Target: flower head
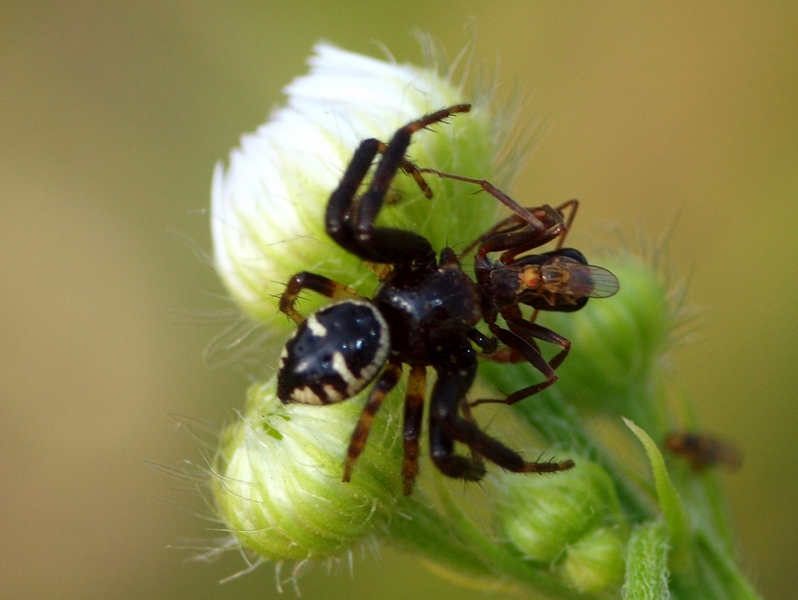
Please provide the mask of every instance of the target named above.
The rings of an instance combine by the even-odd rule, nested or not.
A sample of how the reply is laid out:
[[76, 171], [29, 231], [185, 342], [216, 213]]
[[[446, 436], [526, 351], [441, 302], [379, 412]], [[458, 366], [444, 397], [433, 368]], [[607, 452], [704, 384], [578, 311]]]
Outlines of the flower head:
[[[268, 325], [276, 346], [282, 343], [292, 325], [277, 313], [277, 300], [290, 276], [307, 269], [344, 282], [360, 291], [371, 292], [377, 281], [359, 259], [345, 252], [325, 234], [324, 212], [330, 193], [336, 186], [358, 143], [372, 136], [386, 141], [398, 127], [431, 111], [464, 101], [463, 87], [433, 70], [373, 59], [319, 43], [310, 61], [310, 74], [298, 78], [286, 87], [287, 105], [275, 111], [267, 123], [242, 139], [240, 148], [232, 151], [227, 169], [217, 164], [212, 189], [212, 231], [215, 267], [234, 300], [251, 317]], [[432, 241], [434, 248], [469, 243], [494, 219], [499, 203], [487, 197], [469, 197], [472, 191], [453, 182], [430, 178], [433, 200], [425, 199], [411, 177], [396, 177], [391, 196], [398, 201], [382, 210], [381, 223], [414, 229]], [[470, 114], [415, 136], [407, 157], [419, 165], [477, 177], [491, 177], [497, 144], [492, 115], [477, 99]], [[314, 309], [320, 301], [313, 298], [307, 306]]]

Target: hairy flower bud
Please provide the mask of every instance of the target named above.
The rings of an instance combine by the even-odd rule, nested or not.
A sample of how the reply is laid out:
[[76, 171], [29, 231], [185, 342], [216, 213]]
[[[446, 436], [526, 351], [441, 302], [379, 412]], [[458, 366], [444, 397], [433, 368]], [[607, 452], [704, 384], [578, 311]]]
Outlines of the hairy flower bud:
[[[621, 292], [574, 313], [541, 312], [539, 321], [570, 340], [570, 355], [556, 370], [561, 379], [531, 401], [515, 403], [513, 412], [535, 431], [546, 448], [562, 451], [577, 467], [545, 476], [491, 471], [490, 526], [463, 510], [448, 485], [436, 486], [437, 502], [430, 502], [418, 485], [412, 495], [402, 496], [402, 384], [386, 398], [370, 429], [370, 437], [346, 484], [341, 481], [350, 442], [363, 404], [361, 396], [326, 406], [283, 404], [276, 398], [274, 379], [251, 386], [245, 410], [223, 435], [214, 466], [212, 486], [220, 517], [232, 535], [223, 547], [239, 545], [275, 562], [321, 559], [348, 552], [365, 539], [381, 537], [458, 581], [483, 587], [543, 592], [551, 597], [616, 597], [620, 588], [626, 598], [666, 597], [672, 588], [683, 599], [756, 596], [736, 569], [730, 541], [717, 543], [728, 530], [711, 489], [682, 498], [656, 445], [668, 420], [662, 363], [675, 321], [667, 288], [653, 270], [629, 256], [599, 262], [619, 278]], [[406, 156], [417, 165], [473, 179], [486, 179], [502, 189], [506, 184], [494, 168], [505, 123], [489, 110], [485, 98], [463, 97], [462, 88], [433, 70], [375, 60], [320, 44], [311, 60], [311, 73], [287, 86], [288, 103], [232, 153], [228, 169], [217, 167], [213, 187], [212, 220], [215, 265], [233, 300], [265, 333], [262, 354], [273, 356], [296, 324], [278, 313], [278, 300], [294, 273], [310, 271], [338, 281], [370, 298], [378, 282], [368, 265], [333, 242], [326, 233], [325, 208], [357, 146], [366, 137], [386, 141], [399, 127], [431, 111], [453, 104], [470, 103], [472, 111], [415, 135]], [[485, 193], [474, 197], [474, 182], [425, 176], [435, 198], [425, 199], [413, 177], [396, 174], [376, 224], [421, 233], [436, 251], [448, 246], [460, 251], [496, 224], [499, 202]], [[655, 479], [652, 487], [617, 448], [605, 447], [583, 414], [602, 413], [601, 424], [629, 415], [628, 426], [643, 446]], [[541, 381], [541, 373], [525, 361], [512, 364], [484, 361], [479, 370], [482, 384], [510, 393]], [[300, 296], [295, 321], [329, 299], [311, 292]], [[480, 454], [462, 427], [454, 439]], [[540, 342], [545, 359], [558, 350]], [[486, 337], [480, 345], [485, 352], [493, 348]]]
[[373, 426], [369, 441], [357, 463], [350, 483], [342, 483], [343, 461], [362, 403], [354, 400], [323, 407], [298, 404], [282, 404], [275, 395], [275, 384], [274, 380], [250, 387], [245, 413], [224, 433], [215, 471], [214, 493], [222, 517], [236, 537], [246, 546], [265, 558], [276, 561], [321, 558], [339, 554], [371, 534], [380, 533], [393, 515], [397, 499], [402, 495], [400, 426], [401, 397], [394, 397], [387, 400]]
[[568, 547], [562, 565], [563, 578], [572, 587], [583, 593], [597, 593], [612, 588], [619, 587], [623, 581], [625, 568], [625, 563], [624, 559], [626, 551], [623, 537], [616, 527], [600, 527], [591, 531]]
[[[223, 547], [239, 545], [275, 562], [322, 559], [342, 555], [366, 539], [381, 538], [431, 564], [455, 581], [492, 589], [539, 591], [551, 597], [591, 597], [662, 598], [673, 592], [682, 599], [756, 597], [736, 568], [717, 492], [709, 488], [682, 496], [657, 446], [669, 421], [663, 362], [676, 320], [668, 289], [655, 271], [629, 255], [599, 261], [620, 280], [620, 292], [610, 299], [615, 280], [603, 289], [581, 269], [575, 280], [555, 277], [566, 269], [540, 277], [547, 286], [565, 285], [603, 299], [577, 311], [553, 313], [541, 305], [540, 323], [571, 341], [570, 354], [562, 364], [554, 360], [559, 380], [530, 401], [514, 403], [512, 412], [533, 429], [547, 449], [561, 451], [577, 465], [569, 471], [540, 475], [490, 471], [489, 525], [463, 510], [448, 485], [436, 486], [437, 498], [431, 502], [420, 485], [404, 497], [402, 474], [413, 461], [403, 461], [402, 384], [385, 399], [347, 484], [341, 481], [353, 433], [363, 405], [362, 396], [325, 406], [280, 403], [273, 380], [251, 386], [245, 410], [223, 435], [211, 482], [219, 514], [231, 534]], [[512, 246], [520, 232], [511, 221], [498, 221], [500, 202], [488, 194], [473, 194], [483, 178], [503, 190], [515, 162], [501, 157], [505, 120], [497, 117], [484, 96], [464, 97], [463, 88], [438, 71], [371, 59], [320, 43], [310, 61], [310, 73], [287, 86], [288, 104], [231, 153], [229, 166], [215, 169], [212, 197], [213, 261], [234, 302], [263, 333], [259, 363], [267, 366], [298, 321], [332, 297], [372, 296], [379, 281], [362, 259], [347, 252], [327, 236], [326, 207], [358, 145], [369, 137], [387, 142], [398, 128], [442, 107], [469, 103], [471, 111], [415, 134], [405, 156], [421, 170], [405, 165], [391, 180], [375, 226], [414, 231], [427, 238], [436, 253], [448, 246], [463, 254], [465, 273], [481, 235], [492, 231]], [[481, 363], [480, 382], [500, 393], [529, 388], [542, 380], [540, 371], [511, 352]], [[623, 449], [602, 446], [611, 439], [592, 425], [619, 424], [621, 414], [645, 451], [655, 484], [649, 485]], [[547, 361], [569, 344], [514, 321], [513, 294], [509, 309], [500, 311], [510, 331], [553, 341], [530, 342], [519, 356], [534, 360], [531, 352], [538, 347]], [[482, 334], [468, 333], [486, 354], [495, 349], [485, 327], [494, 323], [490, 305], [498, 291], [481, 280]], [[470, 427], [446, 430], [459, 444], [455, 451], [496, 457], [497, 446], [475, 443]], [[464, 414], [472, 389], [461, 398], [439, 393], [432, 408], [452, 420]], [[291, 287], [279, 315], [278, 302], [291, 278], [304, 270], [323, 276], [307, 295]], [[329, 388], [352, 393], [364, 385], [339, 359]], [[346, 199], [355, 202], [372, 175], [347, 179]], [[309, 318], [310, 338], [326, 336], [326, 327]], [[384, 147], [371, 141], [359, 160]], [[371, 224], [346, 213], [357, 229]], [[328, 381], [314, 375], [309, 383], [321, 388]], [[234, 355], [241, 357], [238, 336], [232, 336]], [[529, 250], [523, 243], [504, 256]], [[450, 451], [446, 439], [433, 450]], [[512, 338], [493, 332], [510, 347]], [[596, 412], [607, 418], [583, 420]], [[451, 174], [439, 179], [430, 169]], [[382, 355], [370, 365], [381, 369]], [[492, 255], [505, 251], [489, 244]], [[352, 289], [330, 284], [325, 277]]]
[[519, 477], [505, 474], [498, 479], [498, 496], [492, 509], [499, 534], [515, 554], [519, 554], [530, 564], [542, 569], [551, 569], [551, 574], [567, 588], [586, 593], [597, 593], [620, 587], [624, 574], [625, 539], [623, 519], [611, 477], [599, 466], [585, 459], [577, 459], [577, 466], [572, 470], [549, 477]]

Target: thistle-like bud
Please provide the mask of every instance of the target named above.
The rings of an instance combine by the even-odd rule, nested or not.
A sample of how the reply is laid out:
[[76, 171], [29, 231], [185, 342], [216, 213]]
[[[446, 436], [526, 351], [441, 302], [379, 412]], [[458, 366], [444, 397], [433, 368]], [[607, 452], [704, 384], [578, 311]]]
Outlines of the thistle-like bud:
[[577, 466], [572, 470], [551, 476], [537, 477], [519, 477], [514, 474], [503, 474], [499, 479], [493, 512], [499, 533], [505, 543], [531, 563], [550, 566], [556, 570], [568, 586], [582, 591], [597, 592], [620, 584], [623, 579], [624, 536], [617, 524], [622, 522], [617, 497], [610, 477], [601, 467], [585, 459], [576, 458]]
[[[348, 449], [363, 401], [358, 397], [326, 406], [283, 404], [277, 399], [274, 380], [252, 385], [241, 417], [224, 433], [214, 466], [213, 489], [220, 516], [238, 543], [272, 561], [301, 561], [340, 555], [371, 536], [384, 538], [461, 580], [481, 585], [543, 591], [552, 597], [614, 597], [622, 584], [625, 597], [666, 597], [670, 580], [681, 598], [754, 597], [727, 551], [734, 544], [716, 545], [714, 529], [726, 530], [716, 508], [683, 503], [654, 442], [665, 430], [662, 357], [672, 336], [674, 314], [667, 289], [654, 270], [629, 256], [600, 262], [618, 277], [622, 288], [615, 297], [592, 301], [583, 311], [541, 314], [540, 322], [572, 341], [570, 354], [557, 370], [560, 380], [530, 401], [515, 403], [516, 414], [535, 429], [549, 449], [556, 448], [577, 464], [572, 470], [544, 476], [496, 472], [489, 510], [493, 529], [473, 522], [443, 485], [437, 503], [429, 503], [417, 487], [412, 496], [402, 496], [402, 386], [384, 401], [348, 484], [341, 481]], [[387, 142], [398, 127], [438, 108], [471, 102], [471, 112], [415, 134], [406, 157], [417, 165], [506, 187], [494, 167], [502, 137], [502, 121], [488, 110], [485, 98], [464, 97], [462, 88], [433, 70], [374, 60], [321, 44], [311, 59], [311, 73], [287, 86], [288, 104], [231, 154], [229, 168], [216, 168], [213, 187], [212, 220], [215, 265], [233, 300], [268, 333], [266, 349], [274, 354], [295, 324], [278, 313], [278, 300], [291, 276], [303, 270], [319, 273], [370, 297], [377, 282], [369, 267], [334, 243], [325, 230], [325, 208], [359, 142], [372, 136]], [[416, 231], [428, 239], [434, 249], [465, 248], [497, 222], [498, 202], [485, 194], [473, 198], [473, 183], [426, 177], [434, 199], [425, 199], [416, 180], [399, 173], [393, 180], [377, 225]], [[652, 489], [633, 468], [618, 468], [610, 449], [603, 448], [572, 406], [617, 417], [630, 415], [641, 427], [627, 423], [645, 448], [656, 481]], [[499, 364], [486, 361], [479, 370], [482, 382], [509, 393], [540, 381], [541, 373], [527, 363]], [[303, 294], [298, 311], [304, 315], [329, 299]], [[708, 593], [710, 588], [742, 593]], [[718, 498], [707, 492], [695, 498]]]
[[362, 405], [356, 399], [324, 407], [281, 403], [277, 398], [273, 381], [251, 386], [244, 413], [223, 435], [215, 469], [214, 492], [222, 518], [240, 542], [266, 559], [278, 561], [322, 558], [339, 554], [370, 535], [381, 532], [393, 516], [397, 499], [402, 496], [400, 424], [401, 397], [388, 398], [373, 425], [369, 442], [360, 457], [349, 483], [342, 483], [343, 463], [349, 441]]
[[587, 533], [568, 548], [562, 563], [562, 577], [569, 586], [583, 593], [596, 593], [620, 586], [624, 579], [626, 546], [624, 537], [617, 527], [599, 527]]

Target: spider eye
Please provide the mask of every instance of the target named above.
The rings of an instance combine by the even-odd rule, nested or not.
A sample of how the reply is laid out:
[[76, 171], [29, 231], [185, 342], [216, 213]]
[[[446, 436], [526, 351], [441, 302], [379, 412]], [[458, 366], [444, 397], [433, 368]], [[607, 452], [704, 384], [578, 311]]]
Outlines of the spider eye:
[[309, 404], [329, 404], [346, 400], [361, 391], [375, 378], [387, 359], [390, 343], [387, 323], [377, 309], [367, 302], [351, 300], [331, 305], [308, 317], [297, 329], [286, 345], [280, 358], [277, 394], [282, 401]]

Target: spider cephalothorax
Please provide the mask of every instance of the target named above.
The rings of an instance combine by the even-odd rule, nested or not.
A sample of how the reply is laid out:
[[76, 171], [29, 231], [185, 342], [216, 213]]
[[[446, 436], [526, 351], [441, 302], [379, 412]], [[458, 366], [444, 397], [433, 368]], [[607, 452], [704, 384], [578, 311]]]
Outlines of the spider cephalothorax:
[[[429, 114], [400, 128], [387, 145], [373, 138], [361, 142], [326, 207], [326, 231], [339, 246], [366, 261], [388, 265], [375, 297], [366, 300], [347, 286], [317, 274], [302, 271], [292, 278], [280, 300], [280, 309], [300, 325], [284, 348], [278, 371], [278, 397], [284, 402], [330, 404], [350, 398], [376, 379], [351, 439], [345, 463], [343, 480], [349, 481], [354, 463], [364, 447], [374, 415], [388, 392], [398, 383], [404, 363], [411, 367], [405, 401], [403, 478], [405, 494], [411, 492], [418, 468], [419, 438], [422, 426], [427, 366], [438, 375], [431, 394], [429, 414], [429, 446], [432, 460], [443, 473], [451, 477], [475, 481], [485, 474], [482, 457], [514, 472], [552, 472], [571, 468], [574, 462], [529, 462], [481, 430], [472, 419], [464, 401], [477, 372], [477, 346], [483, 354], [501, 360], [497, 342], [509, 347], [512, 360], [527, 359], [548, 378], [507, 398], [513, 402], [556, 381], [554, 369], [568, 352], [567, 339], [521, 316], [519, 303], [543, 310], [576, 310], [597, 293], [589, 278], [600, 272], [575, 251], [560, 248], [546, 255], [515, 256], [559, 237], [568, 230], [562, 211], [547, 207], [525, 209], [488, 183], [431, 171], [437, 175], [479, 183], [516, 214], [486, 231], [468, 250], [476, 246], [476, 282], [461, 269], [460, 260], [451, 248], [443, 248], [438, 259], [428, 239], [412, 231], [378, 227], [374, 224], [393, 179], [400, 170], [413, 176], [427, 197], [432, 195], [419, 169], [404, 157], [413, 133], [470, 109], [465, 103]], [[302, 289], [309, 289], [336, 301], [305, 319], [293, 306]], [[534, 339], [549, 341], [564, 348], [550, 363], [543, 358]], [[357, 194], [378, 153], [382, 156], [364, 193]], [[461, 442], [471, 449], [470, 457], [455, 453], [454, 442]], [[494, 337], [481, 334], [475, 326], [484, 319]], [[487, 258], [489, 252], [504, 252], [495, 264]], [[506, 320], [509, 331], [495, 324], [498, 314]], [[498, 282], [502, 279], [512, 287], [509, 291]]]

